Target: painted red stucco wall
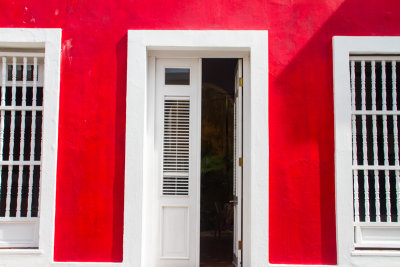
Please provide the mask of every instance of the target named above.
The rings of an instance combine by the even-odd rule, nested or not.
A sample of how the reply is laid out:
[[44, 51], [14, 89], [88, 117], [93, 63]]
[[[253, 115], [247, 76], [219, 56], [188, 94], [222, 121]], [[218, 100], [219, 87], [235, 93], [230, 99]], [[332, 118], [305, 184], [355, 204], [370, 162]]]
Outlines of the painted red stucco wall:
[[270, 263], [336, 264], [334, 169], [333, 100], [332, 77], [332, 35], [400, 35], [400, 2], [396, 0], [375, 1], [349, 0], [188, 0], [184, 1], [164, 0], [52, 0], [0, 0], [0, 27], [53, 27], [62, 28], [61, 86], [54, 257], [56, 261], [107, 261], [118, 262], [122, 260], [123, 236], [125, 124], [127, 29], [260, 29], [269, 31], [269, 80], [270, 174]]

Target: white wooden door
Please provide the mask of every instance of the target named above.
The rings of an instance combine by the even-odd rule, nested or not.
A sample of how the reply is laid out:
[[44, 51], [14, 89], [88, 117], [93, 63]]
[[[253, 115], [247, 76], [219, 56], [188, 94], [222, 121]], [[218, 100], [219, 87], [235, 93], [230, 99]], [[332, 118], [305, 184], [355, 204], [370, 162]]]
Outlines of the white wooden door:
[[157, 177], [159, 186], [158, 202], [159, 206], [159, 232], [157, 236], [158, 250], [156, 262], [156, 266], [171, 266], [175, 267], [184, 266], [199, 266], [200, 183], [201, 101], [201, 59], [156, 59], [156, 146], [158, 157], [158, 173]]
[[242, 167], [243, 163], [242, 156], [242, 86], [243, 82], [242, 75], [242, 61], [240, 58], [238, 61], [236, 73], [235, 78], [235, 92], [234, 115], [234, 171], [233, 194], [234, 198], [232, 202], [234, 206], [234, 216], [233, 251], [233, 264], [236, 266], [241, 266], [242, 258]]

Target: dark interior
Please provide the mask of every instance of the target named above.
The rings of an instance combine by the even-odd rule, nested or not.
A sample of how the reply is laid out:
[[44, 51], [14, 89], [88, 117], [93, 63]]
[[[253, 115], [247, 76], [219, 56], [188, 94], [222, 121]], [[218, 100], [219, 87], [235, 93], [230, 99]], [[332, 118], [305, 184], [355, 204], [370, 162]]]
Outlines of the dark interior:
[[233, 199], [232, 191], [233, 187], [233, 136], [234, 96], [235, 74], [237, 59], [203, 59], [202, 68], [202, 110], [201, 155], [201, 209], [200, 266], [232, 266], [233, 244], [233, 208], [229, 201]]

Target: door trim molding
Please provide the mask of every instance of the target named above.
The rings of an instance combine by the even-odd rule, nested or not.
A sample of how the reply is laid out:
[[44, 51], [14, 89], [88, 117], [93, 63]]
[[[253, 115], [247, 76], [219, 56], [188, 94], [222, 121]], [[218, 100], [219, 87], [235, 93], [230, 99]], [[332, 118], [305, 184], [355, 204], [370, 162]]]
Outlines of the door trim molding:
[[148, 122], [148, 118], [154, 116], [149, 98], [154, 97], [149, 87], [153, 86], [150, 81], [154, 71], [149, 69], [149, 62], [155, 61], [155, 56], [175, 57], [179, 54], [183, 57], [243, 57], [244, 61], [243, 77], [245, 77], [243, 87], [243, 157], [244, 161], [243, 172], [244, 181], [243, 190], [243, 266], [268, 266], [268, 167], [269, 163], [268, 128], [268, 38], [267, 31], [224, 31], [138, 30], [128, 30], [128, 52], [126, 122], [125, 183], [124, 236], [124, 262], [133, 266], [149, 266], [149, 258], [152, 254], [146, 239], [150, 222], [146, 220], [150, 204], [147, 192], [147, 182], [152, 174], [152, 143], [154, 128], [153, 124]]

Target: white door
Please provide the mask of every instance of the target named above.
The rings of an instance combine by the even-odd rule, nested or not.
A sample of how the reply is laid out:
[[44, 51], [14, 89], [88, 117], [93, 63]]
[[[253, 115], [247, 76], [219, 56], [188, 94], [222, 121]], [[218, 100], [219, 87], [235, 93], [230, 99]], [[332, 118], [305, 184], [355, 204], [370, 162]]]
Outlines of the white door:
[[242, 86], [243, 82], [242, 75], [242, 61], [240, 58], [238, 61], [236, 74], [235, 77], [235, 92], [234, 115], [234, 171], [233, 194], [234, 198], [232, 202], [234, 206], [234, 220], [233, 253], [233, 264], [236, 266], [241, 266], [242, 258], [242, 167], [243, 163], [242, 156]]
[[158, 200], [159, 212], [159, 227], [157, 236], [158, 250], [156, 262], [156, 266], [171, 266], [175, 267], [184, 266], [199, 266], [200, 183], [201, 133], [201, 59], [195, 59], [156, 59], [156, 119], [155, 123], [156, 131], [155, 141], [158, 158], [158, 173], [157, 177], [159, 186]]

